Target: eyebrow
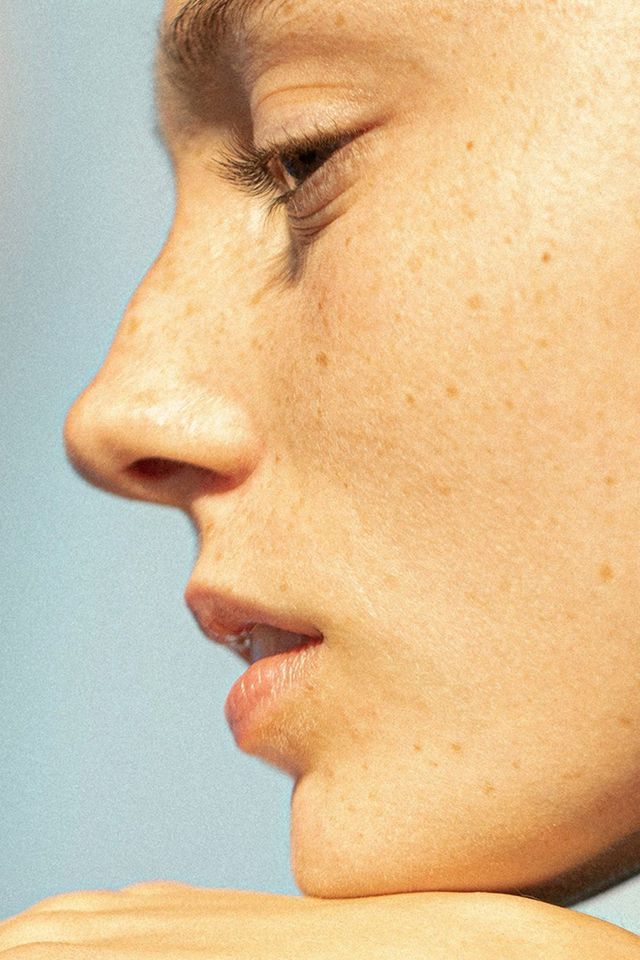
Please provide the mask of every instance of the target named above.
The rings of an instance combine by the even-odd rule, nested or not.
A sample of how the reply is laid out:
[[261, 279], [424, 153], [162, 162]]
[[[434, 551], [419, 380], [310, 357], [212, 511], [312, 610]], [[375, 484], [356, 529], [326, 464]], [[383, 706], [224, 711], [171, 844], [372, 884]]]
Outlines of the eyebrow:
[[257, 15], [282, 4], [282, 0], [187, 0], [173, 20], [159, 27], [158, 59], [158, 71], [174, 86], [183, 88], [191, 86], [195, 78], [219, 58], [223, 46], [232, 36], [236, 36], [246, 29], [249, 16]]

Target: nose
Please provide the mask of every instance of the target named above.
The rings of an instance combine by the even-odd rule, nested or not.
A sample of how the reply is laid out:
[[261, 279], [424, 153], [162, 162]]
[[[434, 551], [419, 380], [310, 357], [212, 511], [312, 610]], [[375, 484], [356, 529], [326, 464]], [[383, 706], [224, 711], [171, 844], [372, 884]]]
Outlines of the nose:
[[[145, 312], [144, 291], [141, 286], [126, 314], [110, 351], [97, 376], [74, 403], [65, 421], [64, 436], [67, 454], [74, 468], [91, 483], [119, 495], [188, 509], [196, 497], [208, 492], [225, 491], [241, 483], [255, 470], [262, 453], [262, 446], [241, 392], [241, 379], [232, 372], [228, 355], [224, 367], [212, 356], [204, 356], [202, 346], [191, 339], [181, 344], [176, 329], [189, 327], [179, 315], [173, 326]], [[209, 336], [204, 342], [210, 344], [215, 338]]]

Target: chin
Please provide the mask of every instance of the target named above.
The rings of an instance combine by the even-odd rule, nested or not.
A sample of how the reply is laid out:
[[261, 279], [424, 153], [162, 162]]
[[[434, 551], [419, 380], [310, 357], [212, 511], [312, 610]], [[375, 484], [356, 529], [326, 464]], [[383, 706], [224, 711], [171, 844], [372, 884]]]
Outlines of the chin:
[[493, 819], [486, 809], [475, 809], [470, 803], [447, 804], [444, 811], [415, 798], [412, 805], [392, 791], [378, 791], [361, 779], [357, 790], [349, 789], [338, 779], [307, 775], [296, 782], [291, 805], [291, 867], [297, 886], [305, 896], [320, 898], [357, 898], [418, 892], [482, 892], [527, 896], [564, 906], [578, 902], [596, 887], [604, 890], [620, 867], [620, 858], [607, 862], [596, 833], [578, 830], [575, 822], [558, 823], [539, 810], [534, 818], [522, 811], [495, 806]]

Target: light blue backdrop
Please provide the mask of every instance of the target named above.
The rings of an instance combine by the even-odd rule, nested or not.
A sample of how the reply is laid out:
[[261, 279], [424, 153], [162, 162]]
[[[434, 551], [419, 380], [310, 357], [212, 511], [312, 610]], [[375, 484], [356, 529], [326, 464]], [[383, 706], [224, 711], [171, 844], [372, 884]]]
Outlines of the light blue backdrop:
[[[0, 675], [0, 917], [8, 916], [53, 893], [82, 888], [112, 888], [145, 879], [164, 878], [205, 885], [297, 894], [288, 863], [289, 778], [236, 750], [221, 711], [226, 692], [242, 670], [231, 653], [214, 648], [200, 636], [181, 599], [196, 554], [192, 531], [182, 516], [162, 508], [120, 501], [83, 484], [66, 465], [61, 444], [62, 423], [69, 404], [99, 366], [127, 300], [161, 246], [172, 213], [173, 195], [169, 167], [152, 133], [151, 62], [160, 0], [20, 0], [0, 0], [0, 209], [1, 437], [1, 616], [3, 663]], [[640, 877], [579, 907], [640, 933]]]

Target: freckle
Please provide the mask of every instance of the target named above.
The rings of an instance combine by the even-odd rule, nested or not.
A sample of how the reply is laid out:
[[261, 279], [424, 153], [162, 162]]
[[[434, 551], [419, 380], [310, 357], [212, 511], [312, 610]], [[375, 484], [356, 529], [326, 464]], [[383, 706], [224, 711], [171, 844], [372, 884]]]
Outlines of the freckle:
[[520, 367], [526, 372], [530, 371], [529, 370], [529, 366], [528, 365], [523, 358], [518, 358], [517, 362]]
[[620, 725], [628, 728], [633, 726], [633, 722], [631, 718], [624, 716], [617, 718]]
[[562, 779], [568, 781], [577, 780], [582, 778], [584, 772], [578, 771], [567, 771], [562, 774]]
[[344, 244], [345, 248], [348, 248], [351, 244], [353, 238], [351, 234], [345, 238]]
[[451, 496], [452, 488], [444, 481], [438, 477], [434, 477], [434, 487], [438, 493], [444, 496]]
[[617, 483], [617, 479], [613, 476], [608, 474], [605, 478], [605, 483], [609, 486], [611, 486]]
[[461, 752], [462, 750], [462, 744], [458, 742], [453, 742], [450, 744], [452, 751], [457, 752]]
[[611, 567], [608, 563], [605, 563], [600, 566], [599, 570], [599, 574], [601, 581], [605, 582], [609, 582], [614, 577], [613, 571]]
[[549, 341], [545, 338], [539, 338], [536, 342], [539, 347], [543, 348], [547, 348], [549, 345]]
[[223, 555], [222, 550], [219, 549], [214, 552], [214, 560], [218, 561], [222, 561]]
[[280, 582], [279, 587], [281, 593], [286, 593], [288, 589], [288, 585], [286, 581], [284, 581], [284, 580]]
[[473, 222], [476, 219], [477, 215], [476, 211], [471, 208], [465, 203], [464, 203], [461, 208], [464, 215], [468, 220]]
[[489, 795], [495, 793], [495, 786], [488, 782], [484, 782], [482, 789], [484, 794]]
[[517, 770], [521, 769], [521, 765], [520, 761], [514, 759], [511, 763], [512, 767]]
[[503, 402], [504, 402], [505, 407], [510, 410], [514, 409], [514, 403], [511, 399], [507, 398], [504, 398]]
[[504, 593], [508, 593], [511, 587], [511, 583], [508, 578], [505, 577], [500, 580], [499, 586], [499, 590]]
[[339, 28], [344, 26], [345, 24], [345, 18], [343, 14], [340, 13], [336, 16], [335, 21], [335, 27]]
[[342, 484], [344, 489], [350, 489], [349, 484], [347, 481], [343, 481], [343, 483]]
[[315, 358], [317, 364], [325, 369], [328, 365], [328, 358], [325, 352], [319, 352]]
[[276, 453], [275, 456], [275, 463], [277, 464], [281, 462], [281, 458], [279, 454]]
[[456, 397], [460, 394], [458, 388], [454, 385], [448, 385], [446, 389], [447, 395], [450, 397]]
[[575, 101], [575, 105], [577, 108], [581, 108], [587, 105], [589, 99], [585, 96], [579, 96]]
[[550, 261], [551, 259], [551, 254], [547, 251], [545, 251], [542, 255], [541, 260], [546, 263]]
[[134, 334], [138, 330], [140, 323], [140, 318], [136, 315], [132, 315], [127, 319], [126, 328], [126, 334]]
[[422, 752], [423, 748], [422, 744], [418, 743], [414, 743], [413, 748], [415, 753], [416, 752]]
[[432, 768], [437, 768], [439, 767], [439, 763], [437, 761], [431, 760], [430, 759], [429, 764]]
[[468, 141], [466, 144], [466, 148], [469, 152], [470, 151], [474, 148], [474, 142], [472, 141]]
[[421, 268], [423, 263], [422, 258], [416, 255], [413, 255], [408, 259], [407, 264], [412, 273], [418, 273]]
[[508, 235], [504, 237], [504, 240], [505, 244], [511, 245], [513, 242], [513, 240], [511, 236]]
[[414, 395], [408, 392], [405, 396], [405, 402], [409, 405], [415, 405], [416, 403], [416, 399]]
[[482, 297], [478, 294], [474, 294], [468, 298], [467, 302], [469, 306], [473, 309], [478, 309], [482, 307], [483, 303]]

